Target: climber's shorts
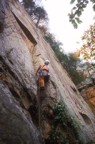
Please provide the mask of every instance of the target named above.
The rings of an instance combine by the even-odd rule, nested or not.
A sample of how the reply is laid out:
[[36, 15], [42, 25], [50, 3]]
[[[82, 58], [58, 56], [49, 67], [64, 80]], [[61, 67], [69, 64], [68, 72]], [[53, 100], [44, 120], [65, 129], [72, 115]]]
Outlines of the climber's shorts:
[[42, 89], [44, 89], [45, 85], [44, 77], [39, 77], [38, 80], [39, 87]]

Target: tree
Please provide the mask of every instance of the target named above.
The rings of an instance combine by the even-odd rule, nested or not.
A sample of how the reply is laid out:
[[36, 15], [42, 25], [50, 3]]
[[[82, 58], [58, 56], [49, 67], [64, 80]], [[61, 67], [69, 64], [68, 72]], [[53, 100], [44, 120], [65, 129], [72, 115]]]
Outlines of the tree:
[[48, 22], [48, 17], [47, 13], [43, 7], [36, 7], [36, 8], [33, 14], [34, 14], [34, 18], [36, 21], [36, 26], [40, 25], [38, 24], [41, 23], [43, 20], [45, 23]]
[[82, 39], [83, 43], [81, 48], [77, 51], [76, 51], [75, 55], [77, 56], [75, 57], [82, 57], [82, 60], [83, 58], [86, 62], [87, 64], [88, 62], [88, 69], [87, 67], [88, 71], [93, 71], [93, 70], [95, 66], [95, 24], [93, 24], [93, 26], [92, 24], [86, 32], [85, 30], [83, 37], [82, 35]]
[[78, 27], [78, 23], [79, 25], [82, 21], [80, 19], [80, 15], [81, 17], [82, 13], [85, 9], [89, 3], [90, 1], [92, 4], [93, 9], [95, 12], [95, 0], [77, 0], [77, 3], [76, 0], [71, 0], [70, 4], [71, 2], [71, 4], [75, 4], [72, 9], [69, 15], [69, 20], [73, 25], [76, 29]]
[[36, 8], [36, 5], [34, 1], [32, 0], [22, 0], [22, 2], [21, 2], [24, 6], [27, 11], [30, 15], [34, 15], [33, 14]]
[[75, 53], [78, 53], [78, 56], [82, 56], [84, 60], [91, 62], [93, 62], [95, 59], [95, 24], [94, 24], [92, 25], [91, 25], [89, 29], [86, 31], [85, 30], [83, 37], [82, 35], [82, 40], [83, 42], [82, 47]]
[[44, 24], [48, 22], [48, 15], [44, 8], [39, 6], [34, 2], [36, 1], [30, 0], [23, 0], [22, 3], [27, 11], [29, 13], [36, 24], [36, 26], [37, 26], [42, 23], [44, 23]]

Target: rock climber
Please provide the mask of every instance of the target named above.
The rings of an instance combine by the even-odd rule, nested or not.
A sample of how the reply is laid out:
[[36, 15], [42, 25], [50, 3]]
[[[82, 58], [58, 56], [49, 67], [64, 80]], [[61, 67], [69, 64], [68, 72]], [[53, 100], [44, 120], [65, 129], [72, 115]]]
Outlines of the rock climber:
[[45, 87], [45, 85], [48, 81], [50, 76], [49, 71], [49, 67], [48, 66], [50, 62], [49, 60], [45, 60], [44, 64], [39, 66], [39, 68], [37, 70], [36, 75], [38, 76], [38, 80], [37, 80], [39, 88], [41, 89], [39, 90], [43, 90]]

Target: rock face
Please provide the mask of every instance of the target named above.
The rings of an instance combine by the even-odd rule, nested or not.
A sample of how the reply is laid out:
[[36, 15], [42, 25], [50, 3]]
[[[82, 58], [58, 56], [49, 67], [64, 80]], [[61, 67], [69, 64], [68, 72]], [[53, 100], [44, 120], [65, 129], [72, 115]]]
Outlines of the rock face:
[[1, 115], [0, 124], [0, 144], [19, 144], [23, 143], [29, 144], [33, 143], [34, 144], [38, 143], [39, 144], [38, 136], [37, 131], [32, 122], [31, 118], [28, 113], [27, 113], [22, 109], [20, 105], [14, 98], [14, 97], [9, 90], [9, 89], [1, 80], [0, 83], [0, 117]]
[[[0, 120], [0, 144], [37, 144], [42, 143], [41, 138], [39, 141], [39, 133], [38, 126], [40, 127], [40, 131], [41, 136], [45, 143], [54, 143], [58, 144], [65, 143], [69, 138], [68, 143], [71, 144], [78, 144], [78, 140], [81, 140], [84, 144], [93, 141], [95, 142], [95, 118], [93, 114], [88, 106], [79, 93], [76, 87], [71, 80], [69, 76], [65, 70], [61, 65], [58, 60], [55, 56], [53, 51], [48, 43], [44, 39], [39, 29], [36, 28], [31, 19], [22, 6], [15, 0], [0, 0], [0, 113], [2, 117]], [[39, 65], [43, 63], [45, 59], [50, 59], [50, 80], [46, 87], [45, 91], [41, 92], [40, 93], [37, 89], [36, 77], [35, 73]], [[61, 102], [64, 106], [65, 112], [69, 120], [63, 128], [61, 126], [61, 122], [66, 121], [61, 117], [56, 124], [54, 117], [57, 113], [54, 113], [54, 105]], [[54, 131], [59, 131], [61, 134], [61, 136], [56, 135]], [[75, 134], [73, 127], [76, 127], [76, 131], [78, 134], [78, 138]], [[52, 126], [55, 121], [55, 128], [53, 132]], [[37, 99], [42, 98], [41, 102]], [[57, 110], [62, 110], [58, 108]], [[58, 136], [61, 138], [59, 140]], [[63, 141], [61, 140], [63, 136]], [[56, 138], [56, 142], [54, 141]]]
[[88, 78], [86, 78], [86, 80], [82, 82], [82, 83], [77, 86], [77, 87], [85, 101], [86, 101], [92, 110], [95, 115], [95, 75], [94, 75]]

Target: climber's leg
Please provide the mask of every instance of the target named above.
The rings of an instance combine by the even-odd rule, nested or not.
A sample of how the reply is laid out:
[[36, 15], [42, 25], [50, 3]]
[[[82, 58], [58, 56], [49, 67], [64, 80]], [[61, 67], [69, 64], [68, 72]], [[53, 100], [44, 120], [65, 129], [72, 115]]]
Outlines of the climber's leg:
[[48, 75], [47, 76], [46, 75], [44, 79], [45, 83], [46, 84], [49, 80], [50, 76]]
[[40, 90], [43, 90], [45, 87], [44, 77], [40, 76], [38, 79], [39, 86]]

